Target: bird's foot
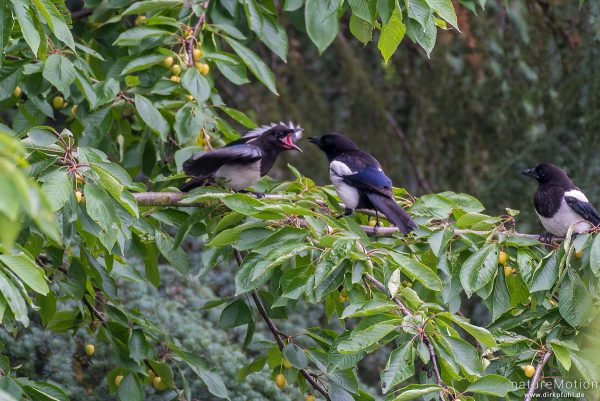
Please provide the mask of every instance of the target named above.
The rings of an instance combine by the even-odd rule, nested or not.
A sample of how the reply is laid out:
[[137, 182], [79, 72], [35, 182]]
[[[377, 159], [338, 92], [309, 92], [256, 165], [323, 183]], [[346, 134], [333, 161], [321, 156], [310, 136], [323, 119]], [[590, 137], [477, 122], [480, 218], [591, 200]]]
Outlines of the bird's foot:
[[539, 236], [539, 241], [546, 244], [551, 244], [554, 237], [551, 233], [547, 232]]
[[341, 214], [336, 216], [336, 219], [341, 219], [341, 218], [350, 216], [353, 213], [353, 209], [347, 208], [345, 208], [344, 213]]
[[245, 190], [240, 190], [239, 193], [242, 193], [251, 195], [256, 198], [260, 199], [265, 197], [267, 195], [261, 192], [257, 192]]

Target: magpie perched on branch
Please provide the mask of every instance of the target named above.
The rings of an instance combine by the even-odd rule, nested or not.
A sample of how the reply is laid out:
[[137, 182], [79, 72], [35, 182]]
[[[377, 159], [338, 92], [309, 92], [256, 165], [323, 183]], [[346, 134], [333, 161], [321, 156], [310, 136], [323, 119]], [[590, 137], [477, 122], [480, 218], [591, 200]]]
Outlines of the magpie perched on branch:
[[534, 197], [534, 204], [536, 212], [546, 230], [552, 235], [558, 237], [565, 237], [570, 227], [574, 225], [574, 233], [583, 233], [600, 224], [600, 215], [588, 200], [584, 193], [577, 187], [573, 183], [566, 173], [555, 165], [543, 163], [533, 168], [522, 171], [523, 174], [535, 179], [539, 185]]
[[376, 159], [369, 154], [360, 150], [354, 142], [340, 134], [328, 134], [320, 137], [309, 137], [308, 141], [318, 146], [327, 156], [329, 163], [330, 178], [338, 194], [346, 206], [346, 215], [351, 214], [355, 208], [363, 208], [374, 209], [377, 213], [382, 212], [390, 222], [397, 226], [404, 235], [418, 228], [416, 224], [406, 211], [395, 202], [392, 187], [392, 182], [384, 173]]
[[277, 124], [264, 125], [248, 132], [238, 139], [221, 148], [206, 152], [199, 153], [191, 157], [183, 163], [183, 171], [193, 178], [184, 184], [180, 189], [185, 192], [202, 185], [208, 180], [215, 180], [236, 191], [240, 191], [254, 184], [262, 177], [268, 173], [281, 152], [289, 150], [301, 150], [296, 144], [302, 136], [303, 129], [298, 125], [294, 125], [291, 121], [287, 124], [281, 122]]

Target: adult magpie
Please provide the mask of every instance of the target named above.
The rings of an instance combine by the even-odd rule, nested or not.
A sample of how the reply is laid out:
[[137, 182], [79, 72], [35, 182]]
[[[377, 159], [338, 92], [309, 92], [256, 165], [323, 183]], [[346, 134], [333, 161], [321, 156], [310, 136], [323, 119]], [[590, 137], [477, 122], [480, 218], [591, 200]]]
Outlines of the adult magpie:
[[206, 152], [199, 153], [186, 160], [183, 164], [183, 171], [193, 178], [179, 187], [183, 191], [188, 191], [203, 184], [207, 180], [213, 179], [234, 190], [239, 191], [254, 184], [262, 177], [268, 173], [281, 152], [294, 149], [302, 152], [296, 144], [301, 137], [303, 129], [298, 125], [294, 125], [291, 121], [287, 124], [281, 122], [277, 124], [264, 125], [248, 132], [238, 139], [221, 148]]
[[368, 153], [361, 151], [353, 141], [339, 134], [328, 134], [318, 137], [309, 137], [308, 141], [318, 146], [327, 156], [329, 163], [330, 178], [338, 194], [346, 206], [346, 215], [351, 214], [355, 208], [364, 208], [373, 209], [384, 214], [388, 220], [398, 227], [401, 232], [406, 235], [417, 228], [416, 222], [395, 202], [392, 187], [392, 182], [384, 173], [378, 161]]
[[573, 183], [566, 173], [558, 167], [552, 164], [542, 163], [533, 168], [522, 171], [523, 174], [535, 179], [539, 185], [534, 197], [534, 207], [545, 229], [555, 237], [565, 237], [570, 227], [574, 225], [574, 233], [582, 233], [600, 224], [600, 215], [588, 200], [584, 193], [577, 187]]

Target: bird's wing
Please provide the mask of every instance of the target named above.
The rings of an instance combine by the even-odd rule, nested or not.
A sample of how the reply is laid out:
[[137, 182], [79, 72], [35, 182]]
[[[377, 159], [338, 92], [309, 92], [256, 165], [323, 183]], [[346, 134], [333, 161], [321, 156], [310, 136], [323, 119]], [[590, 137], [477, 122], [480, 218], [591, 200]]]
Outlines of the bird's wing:
[[343, 176], [345, 182], [350, 185], [363, 190], [376, 192], [389, 197], [393, 196], [391, 188], [392, 184], [391, 180], [386, 176], [382, 170], [373, 166], [367, 166], [352, 174]]
[[237, 145], [219, 148], [209, 152], [201, 153], [194, 155], [183, 163], [183, 170], [188, 175], [196, 177], [208, 177], [215, 173], [219, 168], [225, 164], [248, 164], [261, 159], [262, 155], [261, 149], [256, 146], [244, 144]]
[[579, 215], [591, 223], [595, 226], [600, 225], [600, 215], [598, 211], [588, 202], [578, 198], [574, 196], [569, 196], [565, 194], [564, 198], [567, 204]]

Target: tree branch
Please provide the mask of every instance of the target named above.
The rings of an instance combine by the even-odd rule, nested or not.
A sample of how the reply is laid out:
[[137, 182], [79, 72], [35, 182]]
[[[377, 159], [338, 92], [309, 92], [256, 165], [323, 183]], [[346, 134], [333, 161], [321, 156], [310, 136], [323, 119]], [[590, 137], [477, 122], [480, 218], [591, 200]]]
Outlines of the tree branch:
[[[427, 346], [437, 384], [441, 387], [445, 389], [447, 388], [441, 377], [437, 360], [437, 356], [428, 335], [423, 331], [422, 335], [423, 343]], [[368, 273], [364, 275], [365, 279], [371, 283], [382, 292], [387, 295], [390, 296], [389, 292], [385, 286], [373, 276]], [[402, 313], [406, 316], [413, 316], [413, 314], [404, 304], [399, 298], [394, 296], [390, 298], [399, 306]], [[439, 395], [441, 401], [444, 401], [443, 391]]]
[[196, 41], [196, 37], [199, 30], [201, 26], [205, 21], [207, 12], [208, 12], [209, 0], [207, 0], [202, 4], [205, 10], [203, 14], [199, 18], [195, 25], [194, 24], [192, 35], [187, 39], [188, 65], [191, 66], [194, 64], [193, 55], [194, 45]]
[[[263, 320], [265, 321], [277, 343], [280, 350], [283, 350], [285, 345], [281, 336], [281, 331], [277, 328], [272, 320], [269, 316], [265, 308], [259, 295], [256, 291], [252, 291], [251, 295]], [[300, 372], [312, 386], [316, 390], [324, 396], [326, 400], [330, 400], [328, 392], [323, 386], [314, 379], [306, 369], [299, 369]], [[234, 253], [238, 266], [241, 266], [243, 259], [240, 252], [234, 248]]]
[[541, 359], [536, 367], [535, 372], [529, 384], [528, 392], [525, 396], [524, 401], [531, 401], [536, 389], [538, 381], [540, 380], [544, 366], [548, 361], [552, 355], [552, 350], [546, 350], [542, 355]]
[[[140, 206], [188, 207], [206, 206], [205, 202], [186, 203], [182, 201], [188, 194], [183, 192], [143, 192], [132, 194]], [[372, 237], [389, 237], [399, 232], [398, 228], [394, 226], [386, 227], [374, 227], [363, 225], [361, 227], [366, 234]], [[498, 230], [493, 233], [496, 238], [502, 235], [507, 235], [524, 238], [528, 238], [544, 242], [543, 236], [538, 234], [531, 234], [508, 231], [502, 231]], [[483, 236], [488, 236], [492, 232], [464, 229], [454, 229], [454, 235], [471, 234]], [[288, 195], [266, 194], [263, 199], [289, 199]], [[356, 212], [374, 215], [373, 211], [365, 209], [357, 209]], [[551, 237], [549, 242], [558, 242], [564, 239], [559, 237]], [[305, 225], [304, 220], [299, 220], [301, 225]]]

